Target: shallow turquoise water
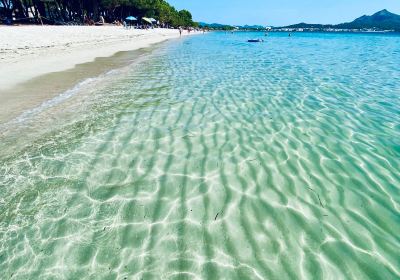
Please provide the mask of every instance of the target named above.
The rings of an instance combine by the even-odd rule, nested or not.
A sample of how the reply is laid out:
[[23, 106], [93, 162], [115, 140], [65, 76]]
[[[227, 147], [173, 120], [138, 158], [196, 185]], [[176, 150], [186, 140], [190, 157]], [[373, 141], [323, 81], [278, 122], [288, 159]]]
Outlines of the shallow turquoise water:
[[0, 278], [25, 279], [398, 279], [400, 275], [400, 66], [400, 36], [341, 34], [296, 34], [290, 38], [283, 34], [271, 34], [263, 44], [249, 44], [245, 41], [264, 34], [239, 33], [235, 34], [213, 33], [169, 42], [141, 56], [135, 64], [87, 80], [59, 96], [23, 114], [12, 122], [0, 125]]

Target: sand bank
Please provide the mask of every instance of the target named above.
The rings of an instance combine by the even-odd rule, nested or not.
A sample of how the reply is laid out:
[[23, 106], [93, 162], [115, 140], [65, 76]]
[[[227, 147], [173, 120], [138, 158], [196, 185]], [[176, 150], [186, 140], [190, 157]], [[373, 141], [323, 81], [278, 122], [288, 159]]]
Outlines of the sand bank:
[[20, 83], [25, 82], [36, 77], [49, 73], [67, 70], [73, 68], [75, 65], [92, 61], [96, 58], [101, 57], [108, 57], [120, 51], [137, 50], [165, 40], [179, 37], [179, 30], [167, 29], [157, 29], [145, 30], [125, 29], [121, 27], [113, 26], [94, 27], [90, 26], [26, 26], [8, 27], [2, 26], [0, 30], [0, 96], [4, 92]]

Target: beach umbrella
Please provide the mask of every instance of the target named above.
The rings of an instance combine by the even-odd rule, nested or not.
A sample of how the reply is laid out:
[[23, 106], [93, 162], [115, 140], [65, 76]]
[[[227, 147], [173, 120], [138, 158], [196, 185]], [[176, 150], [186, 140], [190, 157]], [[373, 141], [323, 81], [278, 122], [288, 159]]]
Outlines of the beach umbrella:
[[135, 21], [138, 19], [132, 16], [129, 16], [125, 19], [128, 21]]
[[152, 24], [152, 23], [151, 19], [147, 18], [148, 17], [143, 17], [142, 20], [146, 21], [148, 23]]

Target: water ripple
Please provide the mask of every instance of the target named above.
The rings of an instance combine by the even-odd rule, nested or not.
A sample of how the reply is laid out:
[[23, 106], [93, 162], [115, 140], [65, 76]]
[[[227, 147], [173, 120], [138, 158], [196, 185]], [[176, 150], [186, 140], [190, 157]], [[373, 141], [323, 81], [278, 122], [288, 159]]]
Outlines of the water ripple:
[[399, 248], [400, 216], [399, 212], [400, 160], [400, 109], [399, 36], [298, 34], [291, 38], [279, 35], [270, 36], [265, 44], [249, 45], [244, 42], [248, 34], [215, 33], [168, 43], [136, 64], [79, 85], [68, 96], [26, 114], [23, 124], [14, 124], [2, 131], [0, 149], [0, 268], [5, 278], [20, 279], [285, 279], [396, 279], [400, 277]]

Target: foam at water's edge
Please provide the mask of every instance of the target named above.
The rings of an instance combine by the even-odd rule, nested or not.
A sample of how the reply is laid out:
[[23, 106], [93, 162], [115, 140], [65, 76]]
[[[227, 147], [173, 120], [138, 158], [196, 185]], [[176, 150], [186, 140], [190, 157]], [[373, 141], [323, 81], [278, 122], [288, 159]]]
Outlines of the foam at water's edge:
[[110, 75], [116, 75], [120, 74], [128, 68], [137, 63], [138, 62], [133, 62], [130, 66], [117, 69], [108, 70], [108, 71], [96, 77], [91, 77], [87, 78], [75, 85], [71, 88], [48, 100], [43, 101], [39, 106], [29, 109], [23, 112], [18, 116], [11, 120], [6, 123], [0, 125], [6, 127], [12, 125], [16, 125], [23, 122], [28, 120], [34, 117], [38, 114], [51, 107], [58, 105], [63, 102], [77, 94], [87, 87], [94, 87], [98, 82], [102, 81], [106, 78], [109, 78]]
[[76, 85], [71, 89], [70, 89], [51, 99], [43, 102], [42, 104], [35, 108], [28, 110], [24, 112], [14, 120], [12, 122], [20, 123], [21, 122], [25, 121], [30, 118], [48, 108], [59, 104], [69, 98], [78, 93], [81, 88], [87, 86], [95, 81], [100, 78], [88, 78]]

